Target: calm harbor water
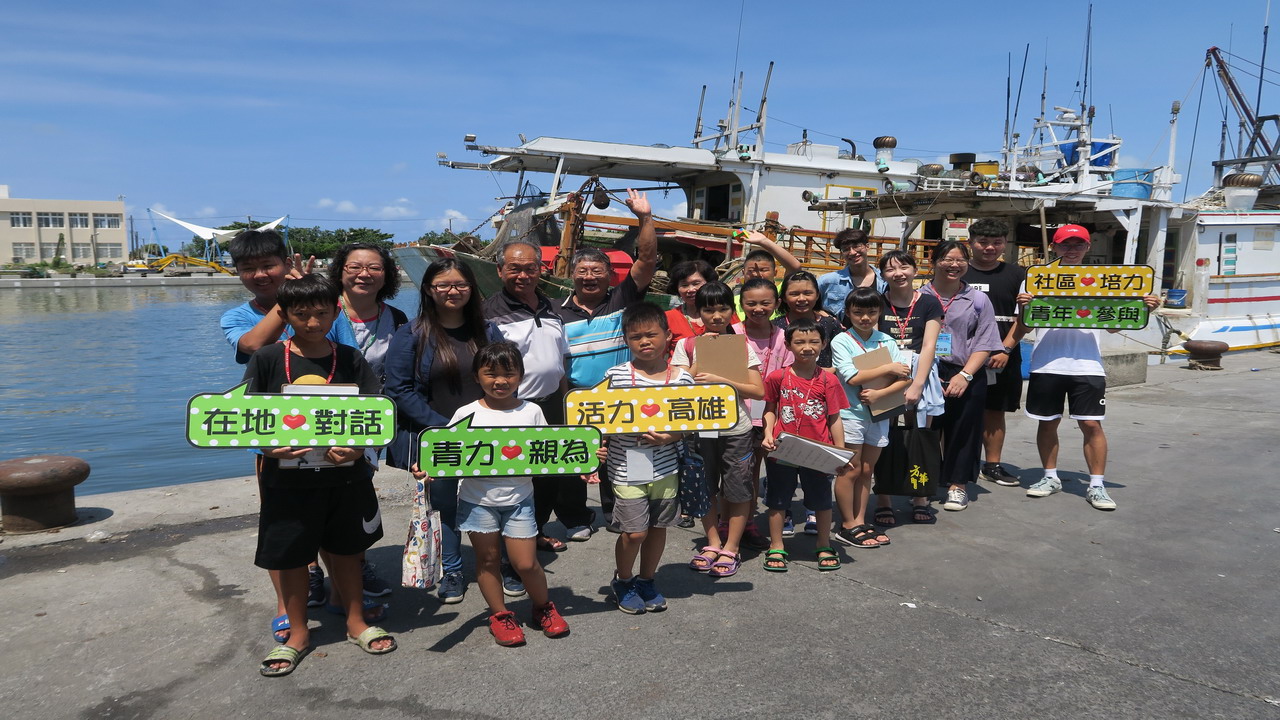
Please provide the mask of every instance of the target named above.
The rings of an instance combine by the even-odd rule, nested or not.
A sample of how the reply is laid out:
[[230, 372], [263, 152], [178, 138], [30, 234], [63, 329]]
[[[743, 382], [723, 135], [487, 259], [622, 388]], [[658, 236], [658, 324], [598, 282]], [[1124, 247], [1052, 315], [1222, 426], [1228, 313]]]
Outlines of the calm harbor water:
[[[186, 443], [184, 432], [185, 402], [198, 393], [229, 388], [241, 379], [243, 367], [236, 364], [219, 328], [220, 314], [248, 297], [242, 288], [225, 286], [190, 287], [6, 289], [0, 296], [0, 460], [34, 454], [65, 454], [88, 461], [93, 471], [77, 492], [87, 494], [151, 487], [252, 474], [252, 461], [247, 451], [195, 449]], [[412, 315], [417, 309], [417, 289], [405, 282], [393, 303]]]

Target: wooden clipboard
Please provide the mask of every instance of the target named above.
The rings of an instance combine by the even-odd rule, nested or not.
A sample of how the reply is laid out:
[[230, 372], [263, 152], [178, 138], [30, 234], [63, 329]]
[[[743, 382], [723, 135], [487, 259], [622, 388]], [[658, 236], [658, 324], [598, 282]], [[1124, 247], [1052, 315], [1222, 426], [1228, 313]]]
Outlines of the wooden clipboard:
[[[889, 418], [901, 413], [905, 408], [905, 388], [881, 398], [867, 407], [873, 420], [877, 421]], [[856, 369], [860, 372], [871, 370], [893, 362], [892, 357], [886, 347], [882, 346], [854, 357], [853, 362]], [[883, 376], [872, 381], [860, 384], [862, 388], [878, 390], [887, 387], [895, 382], [895, 378], [891, 376]]]
[[728, 335], [700, 336], [696, 338], [694, 343], [697, 371], [714, 374], [734, 382], [748, 383], [748, 359], [745, 335]]

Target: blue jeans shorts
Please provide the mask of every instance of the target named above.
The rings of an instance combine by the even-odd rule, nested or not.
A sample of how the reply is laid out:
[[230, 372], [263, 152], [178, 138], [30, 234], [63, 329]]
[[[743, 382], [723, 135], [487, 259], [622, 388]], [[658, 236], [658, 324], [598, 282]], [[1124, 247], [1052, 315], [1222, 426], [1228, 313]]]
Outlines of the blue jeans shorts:
[[536, 537], [538, 532], [535, 516], [533, 499], [531, 494], [518, 504], [513, 506], [483, 506], [459, 499], [457, 513], [458, 529], [465, 532], [484, 533], [500, 533], [505, 537], [521, 539]]

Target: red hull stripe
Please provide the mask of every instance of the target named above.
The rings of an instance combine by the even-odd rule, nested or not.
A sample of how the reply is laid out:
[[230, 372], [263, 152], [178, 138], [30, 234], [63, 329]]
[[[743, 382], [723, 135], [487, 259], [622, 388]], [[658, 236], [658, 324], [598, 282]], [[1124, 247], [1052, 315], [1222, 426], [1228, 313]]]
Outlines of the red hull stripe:
[[1275, 296], [1246, 297], [1226, 298], [1210, 298], [1207, 302], [1211, 304], [1226, 303], [1249, 302], [1254, 302], [1275, 301], [1280, 300], [1280, 295]]

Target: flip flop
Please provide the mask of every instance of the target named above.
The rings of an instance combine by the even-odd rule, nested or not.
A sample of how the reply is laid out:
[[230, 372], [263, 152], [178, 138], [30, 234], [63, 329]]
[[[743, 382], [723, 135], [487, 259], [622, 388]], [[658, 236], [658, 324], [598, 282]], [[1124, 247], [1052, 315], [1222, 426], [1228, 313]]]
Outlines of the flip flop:
[[721, 552], [719, 558], [730, 558], [727, 562], [719, 559], [711, 565], [708, 571], [708, 576], [716, 578], [726, 578], [735, 575], [741, 566], [741, 556], [737, 554], [733, 554]]
[[278, 643], [283, 643], [287, 642], [289, 636], [288, 631], [292, 628], [286, 613], [272, 619], [271, 628], [274, 640]]
[[704, 556], [703, 553], [710, 552], [716, 553], [718, 559], [721, 552], [721, 548], [712, 546], [705, 546], [698, 551], [689, 563], [689, 568], [697, 572], [708, 572], [712, 567], [715, 560]]
[[[772, 572], [787, 572], [789, 562], [788, 558], [789, 554], [786, 550], [771, 550], [766, 551], [764, 561], [764, 570]], [[775, 565], [770, 565], [769, 562], [780, 562], [781, 566]]]
[[[818, 561], [818, 567], [819, 571], [824, 572], [834, 571], [841, 568], [841, 562], [838, 554], [833, 547], [820, 547], [815, 549], [815, 555]], [[823, 553], [830, 553], [828, 557], [823, 557]], [[827, 565], [823, 565], [823, 561], [827, 561]]]
[[[395, 650], [398, 646], [393, 636], [383, 629], [375, 626], [370, 626], [357, 637], [348, 636], [348, 641], [359, 646], [367, 653], [377, 655], [389, 653]], [[372, 643], [382, 639], [391, 639], [391, 644], [388, 648], [380, 649], [372, 649]]]
[[[266, 677], [280, 677], [292, 673], [302, 659], [311, 651], [310, 647], [300, 650], [284, 645], [279, 645], [271, 650], [261, 663], [260, 674]], [[289, 664], [279, 667], [272, 668], [270, 663], [284, 661]]]

